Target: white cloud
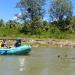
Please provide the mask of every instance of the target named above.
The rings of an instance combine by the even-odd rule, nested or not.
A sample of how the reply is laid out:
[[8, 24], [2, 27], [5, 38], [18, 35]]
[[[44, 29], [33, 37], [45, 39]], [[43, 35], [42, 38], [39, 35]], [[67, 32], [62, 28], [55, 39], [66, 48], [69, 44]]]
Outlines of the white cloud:
[[13, 20], [19, 20], [19, 18], [20, 18], [22, 14], [20, 13], [16, 14], [12, 19]]
[[18, 19], [17, 16], [15, 16], [11, 19], [13, 20], [17, 20]]

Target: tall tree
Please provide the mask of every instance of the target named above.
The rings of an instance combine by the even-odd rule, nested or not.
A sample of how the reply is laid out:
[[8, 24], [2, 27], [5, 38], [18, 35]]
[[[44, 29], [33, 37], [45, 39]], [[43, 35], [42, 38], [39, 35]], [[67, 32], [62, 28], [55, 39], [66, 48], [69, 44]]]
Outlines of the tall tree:
[[72, 1], [70, 0], [52, 0], [49, 8], [49, 12], [51, 20], [54, 21], [54, 20], [58, 22], [57, 25], [58, 23], [58, 25], [62, 30], [66, 28], [66, 25], [68, 25], [70, 20], [72, 16]]
[[36, 16], [43, 17], [44, 10], [43, 7], [45, 3], [45, 0], [19, 0], [21, 1], [17, 3], [17, 7], [21, 9], [22, 13], [22, 17], [20, 17], [24, 20], [28, 19], [33, 20], [33, 18], [38, 17]]

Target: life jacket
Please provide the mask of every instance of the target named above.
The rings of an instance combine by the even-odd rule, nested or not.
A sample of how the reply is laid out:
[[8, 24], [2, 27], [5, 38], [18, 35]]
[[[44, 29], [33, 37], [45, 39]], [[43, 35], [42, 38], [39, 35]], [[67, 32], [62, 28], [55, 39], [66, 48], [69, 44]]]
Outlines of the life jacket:
[[0, 42], [0, 49], [2, 46], [2, 42]]

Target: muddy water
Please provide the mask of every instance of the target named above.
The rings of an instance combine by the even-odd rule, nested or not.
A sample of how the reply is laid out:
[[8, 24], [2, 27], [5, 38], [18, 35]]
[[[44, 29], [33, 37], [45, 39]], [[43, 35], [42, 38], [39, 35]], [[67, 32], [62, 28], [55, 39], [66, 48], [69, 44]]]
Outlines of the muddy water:
[[75, 48], [45, 48], [41, 47], [43, 48], [33, 48], [31, 53], [29, 55], [21, 56], [0, 56], [0, 75], [75, 75]]

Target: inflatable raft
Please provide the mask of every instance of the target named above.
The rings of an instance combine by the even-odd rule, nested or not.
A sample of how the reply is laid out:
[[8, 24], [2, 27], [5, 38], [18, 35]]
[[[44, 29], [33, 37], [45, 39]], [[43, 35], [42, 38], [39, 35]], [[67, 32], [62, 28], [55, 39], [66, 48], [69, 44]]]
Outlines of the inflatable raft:
[[28, 54], [31, 50], [31, 46], [29, 45], [22, 45], [24, 46], [10, 48], [0, 48], [0, 55], [21, 55]]

